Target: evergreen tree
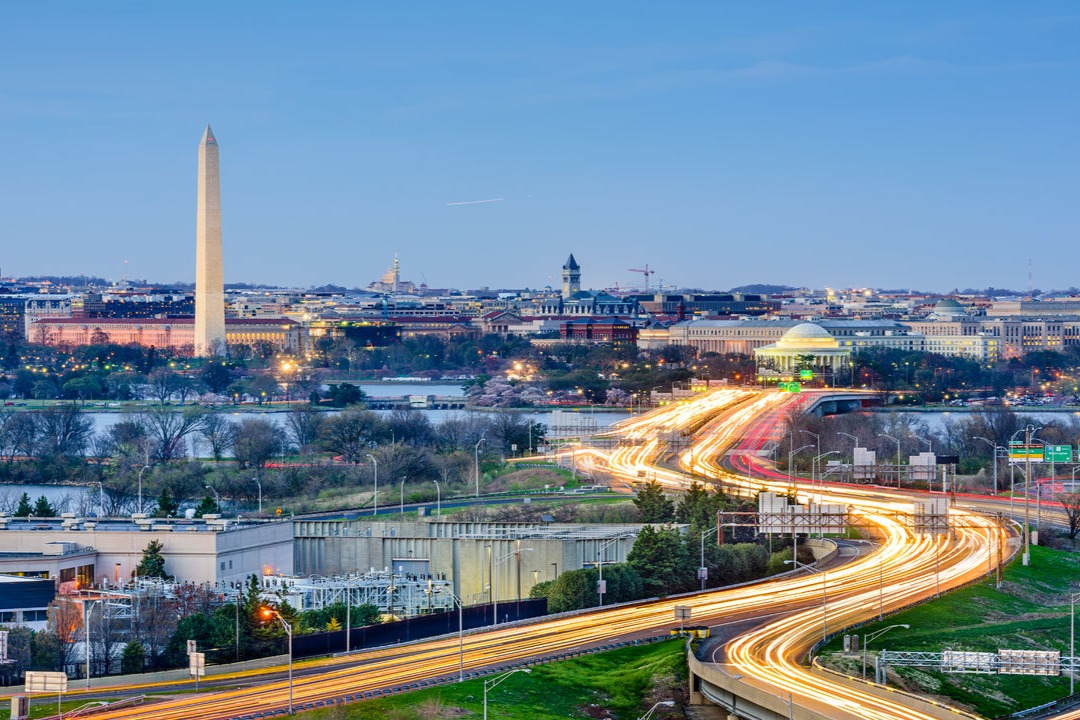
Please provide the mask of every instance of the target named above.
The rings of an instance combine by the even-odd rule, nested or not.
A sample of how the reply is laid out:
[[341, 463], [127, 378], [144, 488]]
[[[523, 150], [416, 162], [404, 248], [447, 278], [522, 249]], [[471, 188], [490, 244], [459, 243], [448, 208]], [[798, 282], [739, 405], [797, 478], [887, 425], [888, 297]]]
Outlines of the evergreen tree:
[[168, 486], [163, 486], [161, 493], [157, 501], [157, 506], [153, 514], [154, 517], [163, 518], [176, 517], [179, 510], [179, 505], [170, 493]]
[[660, 523], [671, 522], [675, 517], [674, 503], [665, 495], [661, 486], [655, 479], [649, 479], [637, 493], [633, 501], [639, 512], [641, 523]]
[[128, 642], [123, 651], [121, 659], [121, 672], [124, 674], [131, 674], [143, 672], [145, 665], [145, 649], [137, 639], [133, 639]]
[[640, 576], [646, 596], [662, 596], [691, 589], [694, 581], [694, 570], [688, 554], [687, 547], [679, 530], [672, 527], [658, 527], [650, 525], [643, 528], [627, 558], [627, 562]]
[[200, 518], [207, 514], [220, 514], [220, 509], [213, 496], [208, 493], [200, 502], [195, 511], [195, 516]]
[[134, 576], [149, 577], [157, 577], [170, 580], [172, 576], [167, 573], [165, 569], [165, 560], [162, 553], [163, 547], [162, 543], [157, 540], [152, 540], [144, 550], [139, 564], [134, 572]]
[[29, 517], [33, 512], [33, 511], [28, 494], [24, 492], [21, 497], [14, 513], [14, 517]]
[[34, 506], [32, 514], [35, 517], [44, 518], [55, 517], [56, 513], [55, 509], [45, 496], [43, 495], [39, 497]]

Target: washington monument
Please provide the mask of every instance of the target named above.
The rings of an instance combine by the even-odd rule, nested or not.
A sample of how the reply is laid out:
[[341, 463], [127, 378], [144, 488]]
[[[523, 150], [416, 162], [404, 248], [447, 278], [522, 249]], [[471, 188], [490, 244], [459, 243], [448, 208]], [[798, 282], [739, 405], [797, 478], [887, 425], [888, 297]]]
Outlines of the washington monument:
[[207, 124], [198, 152], [196, 275], [194, 352], [196, 356], [224, 355], [226, 348], [222, 254], [221, 210], [219, 168], [219, 148], [211, 129]]

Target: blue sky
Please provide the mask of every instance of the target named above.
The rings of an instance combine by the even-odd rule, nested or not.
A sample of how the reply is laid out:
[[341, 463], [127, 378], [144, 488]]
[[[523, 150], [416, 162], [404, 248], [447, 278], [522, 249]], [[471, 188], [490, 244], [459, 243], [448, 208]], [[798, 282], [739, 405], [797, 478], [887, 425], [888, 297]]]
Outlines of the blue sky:
[[[754, 281], [821, 287], [1026, 287], [1029, 257], [1038, 288], [1080, 286], [1075, 270], [1080, 164], [1080, 9], [1074, 3], [926, 2], [447, 3], [97, 2], [0, 3], [0, 128], [6, 141], [0, 162], [0, 270], [5, 276], [56, 273], [127, 274], [162, 281], [194, 279], [195, 152], [204, 124], [210, 121], [221, 146], [226, 280], [309, 286], [328, 282], [359, 287], [378, 277], [399, 253], [404, 277], [436, 287], [537, 287], [556, 283], [567, 252], [575, 252], [587, 287], [640, 285], [630, 267], [655, 267], [654, 284], [722, 289]], [[446, 205], [496, 197], [499, 203]]]

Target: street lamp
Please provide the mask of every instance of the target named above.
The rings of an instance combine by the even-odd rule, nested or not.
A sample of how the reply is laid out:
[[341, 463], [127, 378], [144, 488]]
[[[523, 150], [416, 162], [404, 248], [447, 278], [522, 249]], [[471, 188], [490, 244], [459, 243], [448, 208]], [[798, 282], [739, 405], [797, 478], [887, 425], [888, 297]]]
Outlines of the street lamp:
[[433, 479], [432, 481], [435, 485], [437, 490], [437, 516], [441, 517], [441, 491], [440, 486], [438, 480]]
[[[464, 681], [463, 665], [464, 661], [463, 648], [463, 604], [460, 598], [451, 590], [447, 589], [454, 603], [457, 605], [459, 618], [459, 628], [458, 632], [459, 638], [459, 675], [458, 682]], [[424, 592], [433, 593], [438, 593], [442, 592], [443, 588], [438, 588], [430, 589]]]
[[145, 464], [140, 470], [138, 474], [138, 513], [142, 513], [143, 502], [142, 487], [142, 480], [143, 472], [151, 468], [149, 464]]
[[808, 444], [793, 450], [789, 450], [788, 467], [788, 475], [789, 487], [793, 489], [794, 488], [793, 465], [793, 460], [794, 456], [803, 450], [814, 447], [812, 444]]
[[894, 624], [873, 633], [863, 634], [862, 657], [862, 679], [866, 679], [867, 653], [867, 644], [872, 640], [882, 635], [892, 629], [900, 627], [901, 628], [910, 629], [910, 624]]
[[896, 470], [897, 488], [900, 488], [901, 445], [898, 439], [890, 435], [882, 433], [880, 436], [895, 441], [897, 449], [896, 454]]
[[289, 374], [297, 367], [291, 362], [287, 360], [282, 362], [280, 367], [283, 374], [284, 380], [283, 384], [285, 389], [286, 400], [288, 408], [291, 408], [291, 397], [289, 393]]
[[288, 671], [289, 693], [289, 714], [293, 714], [293, 675], [292, 626], [276, 609], [264, 606], [261, 611], [262, 619], [267, 620], [275, 618], [281, 623], [288, 637], [288, 650], [289, 658]]
[[213, 487], [207, 484], [203, 486], [214, 494], [215, 498], [216, 510], [220, 513], [222, 508], [221, 507], [220, 495], [217, 490]]
[[979, 440], [988, 444], [992, 447], [993, 473], [993, 488], [995, 497], [998, 493], [998, 462], [997, 462], [999, 450], [1008, 450], [997, 445], [996, 442], [981, 436], [975, 436], [974, 439]]
[[494, 678], [484, 680], [483, 711], [483, 720], [487, 720], [488, 716], [488, 692], [512, 675], [519, 672], [528, 673], [532, 672], [530, 668], [516, 668]]
[[377, 511], [378, 507], [377, 502], [378, 494], [378, 465], [377, 460], [373, 454], [369, 453], [366, 456], [372, 461], [374, 470], [374, 494], [373, 492], [374, 505], [373, 516], [377, 516]]
[[[85, 653], [86, 675], [86, 689], [90, 690], [91, 664], [91, 650], [89, 620], [89, 616], [93, 608], [91, 604], [102, 601], [91, 601], [88, 596], [82, 603]], [[108, 669], [108, 658], [106, 658], [106, 674]]]
[[915, 437], [922, 442], [927, 442], [929, 452], [933, 453], [932, 440], [916, 435]]
[[672, 707], [676, 704], [673, 700], [665, 700], [656, 703], [656, 704], [637, 720], [649, 720], [649, 718], [653, 717], [655, 710], [660, 707]]
[[404, 485], [406, 481], [406, 476], [402, 476], [400, 484], [399, 512], [399, 514], [403, 519], [403, 508], [404, 504], [403, 500], [404, 496]]
[[818, 464], [821, 459], [830, 455], [834, 455], [839, 454], [839, 451], [829, 451], [813, 457], [812, 464], [812, 488], [816, 480], [818, 491], [818, 504], [820, 505], [823, 501], [823, 479]]
[[[1070, 595], [1070, 656], [1075, 663], [1075, 604], [1078, 596], [1080, 598], [1080, 593]], [[1070, 671], [1070, 695], [1074, 695], [1074, 686], [1075, 668]]]
[[253, 479], [257, 485], [258, 491], [258, 512], [261, 517], [262, 511], [262, 490], [261, 483], [257, 474]]
[[598, 584], [597, 589], [599, 597], [599, 606], [602, 607], [605, 593], [605, 586], [602, 575], [603, 560], [604, 550], [608, 547], [619, 541], [625, 539], [621, 537], [616, 537], [600, 545], [597, 549]]
[[485, 440], [485, 436], [483, 434], [474, 446], [474, 459], [475, 463], [474, 470], [475, 488], [476, 496], [478, 499], [480, 495], [479, 484], [479, 447]]

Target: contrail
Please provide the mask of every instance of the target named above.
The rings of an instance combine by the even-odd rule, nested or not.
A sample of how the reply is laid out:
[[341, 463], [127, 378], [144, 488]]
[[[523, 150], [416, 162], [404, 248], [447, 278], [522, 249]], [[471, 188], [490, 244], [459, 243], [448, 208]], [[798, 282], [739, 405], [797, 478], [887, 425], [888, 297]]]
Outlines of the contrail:
[[486, 199], [468, 201], [448, 202], [445, 204], [448, 206], [457, 206], [492, 203], [503, 201], [505, 198], [500, 197], [496, 198]]

